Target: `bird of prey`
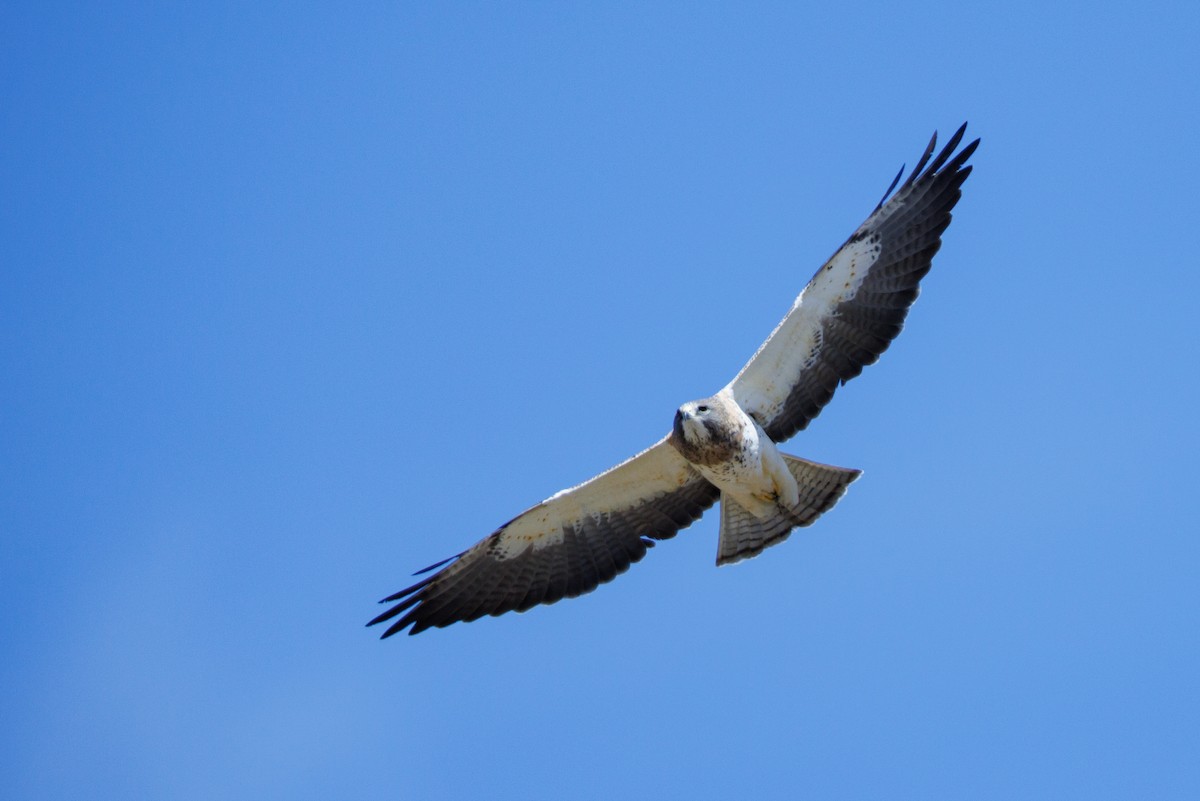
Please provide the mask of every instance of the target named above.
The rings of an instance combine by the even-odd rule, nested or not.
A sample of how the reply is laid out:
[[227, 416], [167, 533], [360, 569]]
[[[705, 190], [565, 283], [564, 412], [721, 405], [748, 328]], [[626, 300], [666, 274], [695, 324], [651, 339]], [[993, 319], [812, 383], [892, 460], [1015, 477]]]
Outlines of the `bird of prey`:
[[431, 574], [380, 602], [395, 604], [367, 625], [395, 621], [382, 633], [385, 638], [410, 627], [409, 634], [582, 595], [623, 572], [659, 540], [671, 538], [720, 499], [718, 566], [752, 557], [787, 538], [794, 527], [809, 525], [836, 504], [861, 471], [821, 464], [781, 453], [776, 445], [808, 426], [840, 386], [877, 360], [899, 332], [935, 255], [971, 167], [965, 164], [979, 143], [978, 138], [957, 151], [966, 130], [965, 123], [935, 157], [936, 132], [910, 176], [897, 190], [903, 167], [868, 218], [815, 274], [776, 329], [732, 381], [712, 397], [685, 403], [676, 410], [671, 432], [648, 449], [584, 483], [559, 492], [517, 516], [465, 551], [416, 574]]

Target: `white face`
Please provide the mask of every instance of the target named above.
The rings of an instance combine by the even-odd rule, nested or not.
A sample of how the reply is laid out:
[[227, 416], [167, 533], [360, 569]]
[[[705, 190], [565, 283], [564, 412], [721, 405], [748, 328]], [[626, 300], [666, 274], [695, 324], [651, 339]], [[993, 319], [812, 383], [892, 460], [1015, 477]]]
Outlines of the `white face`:
[[675, 417], [675, 428], [677, 435], [681, 436], [688, 442], [698, 446], [709, 442], [711, 438], [711, 430], [704, 422], [713, 419], [716, 413], [715, 406], [711, 400], [700, 400], [686, 403], [679, 407]]
[[753, 441], [747, 438], [747, 427], [753, 435], [753, 425], [732, 401], [720, 395], [683, 404], [676, 412], [671, 440], [682, 456], [694, 465], [712, 466], [724, 463], [736, 458]]

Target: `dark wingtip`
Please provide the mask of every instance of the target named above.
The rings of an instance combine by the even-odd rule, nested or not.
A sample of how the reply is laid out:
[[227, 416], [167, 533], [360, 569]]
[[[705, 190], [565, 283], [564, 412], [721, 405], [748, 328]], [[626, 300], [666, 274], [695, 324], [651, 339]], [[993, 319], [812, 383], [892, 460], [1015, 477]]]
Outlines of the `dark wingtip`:
[[954, 171], [960, 170], [967, 171], [971, 170], [970, 165], [964, 168], [963, 165], [977, 149], [981, 141], [978, 137], [964, 147], [947, 166], [947, 170]]
[[957, 172], [974, 151], [980, 142], [978, 138], [971, 142], [955, 155], [954, 152], [961, 142], [969, 125], [965, 121], [950, 138], [936, 156], [933, 155], [936, 148], [938, 135], [935, 131], [921, 158], [900, 189], [907, 189], [917, 182], [944, 171]]
[[968, 124], [965, 121], [956, 131], [946, 145], [943, 152], [950, 153], [955, 149], [961, 141], [965, 133]]
[[[408, 636], [413, 636], [431, 627], [431, 623], [423, 622], [416, 622], [408, 632]], [[412, 621], [400, 621], [389, 630], [388, 634], [396, 633], [400, 631]]]
[[430, 583], [435, 577], [431, 576], [424, 579], [417, 583], [381, 599], [378, 603], [388, 603], [400, 600], [409, 595], [421, 589]]
[[880, 210], [899, 182], [905, 170], [906, 165], [903, 163], [900, 169], [876, 206], [876, 210]]
[[909, 187], [922, 175], [922, 172], [929, 161], [936, 147], [938, 134], [935, 130], [926, 148], [918, 162], [903, 185], [902, 189]]
[[[391, 624], [381, 635], [380, 639], [386, 639], [402, 631], [414, 623], [414, 612], [410, 611], [405, 616]], [[411, 604], [407, 603], [390, 612], [387, 616], [389, 618], [400, 612], [405, 610]], [[409, 631], [410, 635], [421, 629], [419, 627]], [[410, 600], [415, 602], [416, 598]]]
[[[433, 582], [437, 575], [425, 577], [415, 584], [381, 599], [379, 603], [391, 603], [399, 601], [396, 605], [372, 619], [365, 625], [369, 627], [390, 620], [423, 600], [423, 595], [420, 591]], [[411, 611], [383, 632], [380, 639], [387, 639], [407, 627], [414, 622]], [[414, 576], [423, 575], [439, 568], [461, 557], [465, 551], [415, 572]], [[419, 625], [413, 628], [409, 633], [413, 635], [424, 628]]]
[[394, 624], [385, 631], [380, 637], [381, 641], [389, 638], [403, 630], [409, 623], [401, 621]]
[[422, 575], [445, 565], [450, 562], [462, 556], [466, 552], [464, 551], [447, 558], [413, 573], [412, 576]]
[[[976, 139], [963, 148], [947, 166], [947, 160], [964, 137], [968, 125], [965, 121], [955, 132], [935, 159], [933, 155], [937, 145], [938, 135], [935, 129], [923, 154], [900, 188], [905, 190], [917, 181], [937, 172], [945, 166], [947, 170], [953, 172], [959, 170], [977, 147], [980, 141]], [[881, 209], [892, 195], [905, 172], [905, 164], [900, 169], [875, 208], [875, 212]]]
[[[369, 621], [365, 626], [370, 627], [392, 619], [419, 603], [423, 598], [422, 590], [434, 580], [437, 576], [430, 576], [413, 585], [381, 599], [378, 603], [386, 603], [399, 602]], [[405, 627], [412, 622], [412, 612], [393, 624], [381, 635], [381, 639], [386, 639]]]

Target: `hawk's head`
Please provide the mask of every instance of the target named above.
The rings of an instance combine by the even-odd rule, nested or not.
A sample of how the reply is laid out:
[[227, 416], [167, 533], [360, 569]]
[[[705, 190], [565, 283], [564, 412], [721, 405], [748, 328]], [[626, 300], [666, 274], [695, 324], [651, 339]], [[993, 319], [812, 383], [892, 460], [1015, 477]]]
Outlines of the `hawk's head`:
[[728, 460], [740, 446], [744, 428], [743, 415], [732, 400], [719, 396], [683, 403], [676, 412], [670, 442], [688, 461], [698, 464], [709, 465]]

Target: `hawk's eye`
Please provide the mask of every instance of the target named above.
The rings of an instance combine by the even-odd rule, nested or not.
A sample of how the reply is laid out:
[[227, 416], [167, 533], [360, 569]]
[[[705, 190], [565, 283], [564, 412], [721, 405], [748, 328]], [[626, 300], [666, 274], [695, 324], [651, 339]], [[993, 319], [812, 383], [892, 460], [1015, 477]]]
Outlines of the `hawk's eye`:
[[697, 407], [697, 411], [701, 413], [706, 413], [709, 409], [710, 408], [706, 405], [701, 405]]

